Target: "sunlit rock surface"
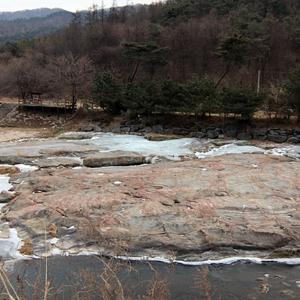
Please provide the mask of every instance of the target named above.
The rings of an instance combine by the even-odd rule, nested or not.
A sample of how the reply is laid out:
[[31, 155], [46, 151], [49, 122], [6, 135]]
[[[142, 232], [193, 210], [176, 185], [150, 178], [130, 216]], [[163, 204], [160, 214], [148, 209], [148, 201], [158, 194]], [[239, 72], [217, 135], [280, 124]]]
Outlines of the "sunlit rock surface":
[[134, 255], [174, 255], [181, 258], [192, 259], [220, 258], [235, 255], [253, 255], [263, 257], [298, 256], [300, 248], [300, 174], [299, 162], [279, 156], [269, 156], [262, 154], [232, 154], [198, 160], [129, 167], [123, 167], [67, 169], [50, 169], [33, 172], [23, 178], [21, 183], [16, 185], [16, 190], [19, 194], [8, 207], [5, 217], [11, 225], [19, 229], [21, 237], [33, 239], [36, 254], [43, 254], [44, 224], [54, 224], [58, 227], [57, 241], [48, 247], [63, 252], [79, 252], [87, 249], [111, 254]]
[[[151, 141], [139, 136], [104, 133], [68, 133], [55, 138], [26, 140], [0, 144], [0, 161], [4, 173], [14, 169], [19, 171], [0, 175], [0, 191], [4, 202], [10, 202], [2, 208], [0, 255], [9, 259], [15, 258], [22, 239], [32, 241], [34, 254], [40, 256], [47, 254], [105, 253], [110, 255], [176, 257], [183, 260], [220, 259], [233, 256], [257, 256], [263, 258], [299, 256], [300, 222], [300, 171], [299, 164], [300, 150], [299, 146], [284, 145], [280, 148], [266, 143], [248, 144], [242, 141], [208, 140], [191, 138]], [[55, 234], [49, 229], [49, 225], [55, 228]], [[15, 192], [6, 193], [11, 187]], [[45, 246], [45, 232], [48, 238]]]

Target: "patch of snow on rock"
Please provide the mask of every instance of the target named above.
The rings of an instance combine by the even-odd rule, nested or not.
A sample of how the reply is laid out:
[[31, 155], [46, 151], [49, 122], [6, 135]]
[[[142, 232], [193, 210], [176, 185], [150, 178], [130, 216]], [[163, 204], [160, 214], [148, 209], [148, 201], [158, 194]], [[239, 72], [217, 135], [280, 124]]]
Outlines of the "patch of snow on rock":
[[283, 156], [285, 156], [293, 158], [300, 159], [300, 146], [290, 145], [288, 146], [283, 147], [279, 148], [276, 148], [268, 150], [265, 151], [265, 154]]
[[12, 186], [9, 182], [9, 178], [10, 180], [9, 176], [4, 175], [0, 175], [0, 193], [5, 191], [9, 191]]
[[197, 152], [195, 153], [196, 157], [201, 158], [220, 156], [228, 154], [234, 154], [253, 153], [264, 153], [263, 149], [258, 147], [246, 145], [228, 144], [217, 148], [215, 148], [207, 152]]
[[[16, 259], [24, 257], [18, 252], [18, 250], [21, 245], [21, 241], [19, 237], [18, 238], [17, 230], [13, 228], [10, 228], [5, 230], [8, 232], [8, 237], [1, 237], [0, 240], [0, 258], [1, 256], [4, 260], [11, 259]], [[2, 228], [0, 228], [0, 233], [2, 232]]]
[[116, 256], [117, 259], [129, 261], [156, 262], [160, 262], [168, 264], [172, 264], [174, 263], [187, 266], [191, 266], [214, 265], [229, 265], [240, 262], [249, 262], [254, 264], [275, 263], [290, 265], [300, 265], [300, 258], [281, 258], [267, 259], [255, 257], [241, 257], [237, 256], [220, 259], [215, 259], [200, 261], [187, 261], [172, 259], [161, 257], [150, 257], [146, 256], [142, 257], [136, 257]]
[[38, 167], [34, 166], [26, 165], [22, 164], [18, 164], [14, 166], [17, 167], [20, 171], [22, 173], [32, 172], [38, 170]]

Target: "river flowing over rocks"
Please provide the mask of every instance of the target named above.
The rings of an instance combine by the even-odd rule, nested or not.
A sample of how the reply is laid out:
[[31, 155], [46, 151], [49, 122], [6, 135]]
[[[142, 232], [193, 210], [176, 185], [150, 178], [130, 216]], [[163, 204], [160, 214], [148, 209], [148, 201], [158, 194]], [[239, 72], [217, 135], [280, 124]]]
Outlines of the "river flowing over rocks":
[[275, 145], [261, 141], [257, 143], [231, 140], [212, 140], [192, 138], [184, 138], [159, 141], [149, 140], [141, 136], [106, 133], [83, 133], [69, 132], [55, 138], [41, 139], [36, 138], [0, 143], [0, 200], [1, 204], [0, 255], [6, 260], [36, 256], [80, 254], [94, 253], [122, 257], [157, 257], [189, 262], [225, 259], [231, 257], [256, 257], [261, 259], [296, 258], [300, 256], [300, 145]]

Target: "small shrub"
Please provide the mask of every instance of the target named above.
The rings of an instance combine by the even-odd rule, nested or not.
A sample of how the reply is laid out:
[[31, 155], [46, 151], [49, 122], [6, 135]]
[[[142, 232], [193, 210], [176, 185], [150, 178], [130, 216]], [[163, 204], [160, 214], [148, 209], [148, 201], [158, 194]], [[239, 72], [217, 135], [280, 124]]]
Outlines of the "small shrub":
[[122, 111], [123, 93], [123, 87], [118, 81], [112, 74], [108, 72], [102, 73], [97, 73], [94, 84], [95, 88], [94, 93], [94, 98], [95, 102], [103, 108], [106, 112], [113, 114], [118, 114]]
[[221, 112], [227, 114], [231, 113], [236, 115], [240, 115], [241, 119], [246, 120], [250, 120], [260, 104], [261, 104], [264, 97], [263, 95], [258, 95], [252, 91], [247, 89], [237, 88], [224, 88], [220, 94], [220, 108]]

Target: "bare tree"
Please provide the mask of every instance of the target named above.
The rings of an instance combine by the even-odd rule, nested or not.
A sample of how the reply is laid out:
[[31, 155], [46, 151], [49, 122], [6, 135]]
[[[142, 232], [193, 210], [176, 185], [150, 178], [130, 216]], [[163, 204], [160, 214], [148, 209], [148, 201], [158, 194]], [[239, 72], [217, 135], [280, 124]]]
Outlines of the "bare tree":
[[52, 61], [50, 68], [52, 69], [54, 76], [56, 76], [56, 81], [60, 86], [62, 90], [66, 90], [71, 94], [72, 104], [72, 109], [75, 110], [79, 94], [86, 94], [86, 88], [90, 83], [92, 78], [93, 68], [91, 62], [88, 57], [74, 57], [70, 52], [69, 54], [61, 56], [56, 59]]

